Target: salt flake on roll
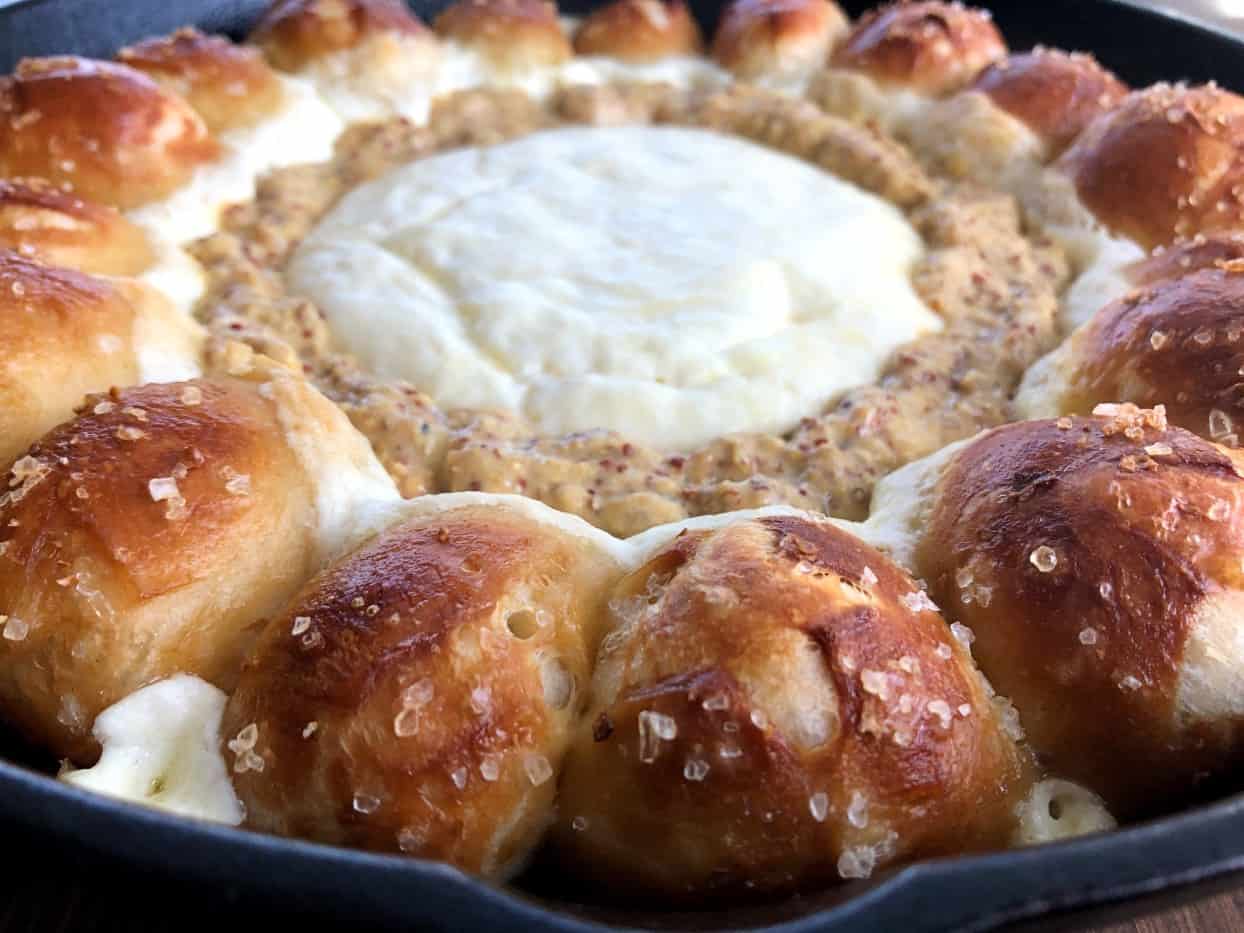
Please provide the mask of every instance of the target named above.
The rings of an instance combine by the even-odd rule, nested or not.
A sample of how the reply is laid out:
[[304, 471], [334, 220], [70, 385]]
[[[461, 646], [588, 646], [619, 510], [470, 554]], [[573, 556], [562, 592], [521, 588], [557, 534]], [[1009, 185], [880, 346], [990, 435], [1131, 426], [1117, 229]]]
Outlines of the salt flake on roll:
[[59, 756], [88, 764], [98, 748], [90, 728], [97, 714], [143, 685], [178, 672], [192, 673], [225, 690], [235, 684], [242, 655], [262, 619], [275, 613], [317, 568], [379, 528], [400, 499], [366, 444], [339, 410], [294, 374], [261, 360], [239, 361], [232, 376], [145, 386], [88, 397], [77, 418], [50, 432], [12, 465], [0, 508], [0, 612], [6, 619], [0, 646], [0, 705], [8, 721]]
[[135, 280], [95, 277], [68, 269], [46, 266], [0, 249], [0, 466], [7, 466], [46, 431], [70, 418], [86, 393], [107, 391], [110, 387], [191, 378], [200, 372], [202, 333], [196, 325], [184, 317], [156, 290]]
[[[1027, 418], [1093, 413], [1098, 405], [1122, 400], [1147, 408], [1161, 405], [1169, 422], [1221, 444], [1239, 446], [1239, 423], [1244, 415], [1244, 261], [1230, 260], [1146, 285], [1105, 307], [1060, 346], [1028, 371], [1016, 397], [1016, 409]], [[1218, 238], [1190, 246], [1189, 264], [1240, 248], [1239, 242]], [[1175, 247], [1132, 271], [1139, 276], [1163, 267], [1183, 268], [1175, 257], [1183, 251]]]
[[612, 590], [592, 689], [592, 704], [573, 739], [562, 779], [560, 811], [552, 836], [568, 870], [612, 890], [697, 898], [797, 888], [812, 883], [862, 877], [897, 859], [997, 845], [1014, 830], [1012, 807], [1026, 791], [1030, 776], [1011, 711], [996, 701], [922, 588], [888, 558], [828, 521], [805, 513], [754, 517], [729, 516], [675, 535]]
[[1016, 423], [990, 431], [963, 446], [942, 464], [915, 554], [916, 569], [929, 581], [930, 593], [950, 618], [974, 631], [974, 657], [995, 687], [1015, 702], [1033, 748], [1054, 772], [1087, 785], [1121, 818], [1135, 817], [1190, 797], [1201, 782], [1230, 772], [1244, 757], [1244, 700], [1239, 633], [1244, 547], [1244, 461], [1239, 454], [1167, 425], [1162, 411], [1112, 405], [1098, 415]]
[[225, 714], [223, 727], [233, 779], [251, 828], [362, 848], [434, 858], [492, 877], [507, 877], [525, 862], [553, 816], [553, 801], [565, 749], [586, 700], [592, 658], [600, 639], [601, 599], [622, 570], [612, 549], [595, 543], [605, 535], [538, 504], [501, 497], [463, 495], [412, 501], [410, 515], [312, 580], [267, 627], [250, 655]]
[[155, 254], [145, 232], [113, 207], [75, 197], [46, 181], [37, 179], [0, 180], [0, 249], [12, 250], [27, 259], [98, 275], [137, 276], [149, 269], [155, 260]]

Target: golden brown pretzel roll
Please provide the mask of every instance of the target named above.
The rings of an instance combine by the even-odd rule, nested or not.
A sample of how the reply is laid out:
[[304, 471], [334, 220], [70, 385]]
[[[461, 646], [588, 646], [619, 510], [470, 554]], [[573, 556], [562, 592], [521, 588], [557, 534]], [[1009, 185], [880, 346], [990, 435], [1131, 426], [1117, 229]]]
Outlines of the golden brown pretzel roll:
[[1195, 233], [1239, 228], [1244, 221], [1244, 157], [1240, 146], [1244, 139], [1244, 98], [1212, 85], [1194, 87], [1160, 84], [1129, 95], [1123, 102], [1091, 123], [1059, 162], [1072, 181], [1081, 200], [1105, 226], [1149, 249]]
[[45, 266], [0, 249], [0, 466], [5, 467], [44, 432], [70, 417], [86, 393], [106, 390], [113, 385], [130, 385], [168, 374], [187, 375], [198, 371], [199, 339], [197, 327], [174, 309], [160, 293], [138, 282], [97, 278], [66, 269]]
[[833, 0], [735, 0], [726, 8], [713, 39], [712, 55], [721, 65], [744, 79], [804, 73], [823, 66], [833, 45], [845, 35], [848, 25], [847, 17]]
[[1237, 424], [1244, 416], [1244, 262], [1237, 260], [1218, 268], [1206, 268], [1178, 278], [1166, 279], [1132, 293], [1102, 309], [1038, 367], [1042, 375], [1025, 380], [1016, 403], [1025, 414], [1090, 414], [1098, 403], [1124, 401], [1147, 407], [1163, 404], [1169, 422], [1231, 447], [1240, 444]]
[[219, 150], [201, 119], [184, 100], [163, 89], [143, 73], [122, 65], [73, 57], [23, 59], [12, 76], [0, 78], [0, 177], [39, 176], [83, 198], [126, 209], [165, 197], [186, 182], [198, 165], [215, 157]]
[[573, 50], [560, 25], [556, 5], [550, 0], [457, 0], [436, 17], [433, 26], [438, 34], [473, 49], [499, 67], [510, 69], [559, 64], [572, 56]]
[[617, 892], [635, 889], [677, 896], [785, 889], [863, 875], [895, 859], [1002, 844], [1012, 828], [1012, 795], [1027, 788], [1026, 764], [984, 683], [922, 590], [898, 566], [854, 536], [812, 516], [781, 516], [734, 522], [714, 531], [685, 531], [619, 584], [609, 602], [612, 630], [603, 642], [593, 683], [593, 703], [568, 753], [554, 838], [568, 866]]
[[927, 528], [917, 550], [917, 566], [945, 611], [975, 631], [975, 658], [996, 688], [1014, 701], [1032, 745], [1055, 773], [1077, 779], [1102, 795], [1115, 814], [1124, 817], [1171, 806], [1191, 792], [1198, 780], [1238, 763], [1244, 699], [1238, 675], [1244, 658], [1238, 636], [1244, 597], [1244, 458], [1178, 428], [1167, 428], [1161, 412], [1120, 405], [1105, 416], [1014, 423], [984, 434], [954, 455], [937, 485]]
[[117, 59], [124, 64], [143, 72], [168, 89], [184, 98], [196, 110], [213, 133], [254, 124], [278, 110], [283, 96], [279, 79], [255, 49], [237, 45], [222, 37], [205, 35], [192, 28], [184, 28], [168, 36], [150, 38], [121, 50]]
[[298, 71], [315, 60], [333, 53], [353, 49], [376, 37], [387, 36], [424, 36], [427, 30], [403, 0], [275, 0], [256, 25], [248, 39], [259, 46], [273, 66], [286, 71]]
[[1028, 52], [1012, 55], [989, 66], [976, 79], [971, 88], [987, 95], [996, 106], [1020, 120], [1045, 141], [1053, 155], [1060, 152], [1075, 139], [1092, 120], [1119, 102], [1127, 93], [1128, 87], [1090, 55], [1079, 53], [1068, 53], [1053, 49], [1038, 48]]
[[[306, 465], [308, 444], [345, 450], [362, 443], [337, 409], [295, 375], [273, 367], [257, 367], [246, 376], [150, 385], [88, 397], [78, 417], [51, 432], [12, 465], [0, 504], [0, 674], [0, 707], [6, 720], [57, 755], [86, 764], [97, 749], [89, 731], [97, 713], [147, 683], [178, 672], [193, 673], [227, 690], [232, 687], [254, 627], [280, 607], [315, 569], [320, 502], [315, 478]], [[321, 426], [326, 436], [299, 440], [306, 422]]]
[[947, 2], [892, 3], [864, 15], [833, 54], [832, 66], [867, 74], [882, 85], [899, 86], [930, 95], [942, 95], [967, 85], [983, 68], [1007, 54], [1005, 42], [986, 11]]
[[80, 199], [65, 193], [48, 183], [37, 179], [0, 180], [0, 250], [10, 249], [27, 258], [93, 274], [135, 276], [147, 269], [155, 259], [145, 233], [113, 208]]
[[532, 517], [535, 510], [493, 503], [432, 511], [393, 527], [310, 582], [281, 616], [272, 621], [249, 658], [222, 723], [237, 790], [252, 828], [376, 850], [402, 852], [446, 861], [494, 877], [510, 873], [538, 841], [549, 821], [562, 755], [581, 708], [598, 636], [599, 602], [621, 570], [605, 548], [551, 520]]
[[683, 0], [615, 0], [589, 14], [575, 31], [573, 42], [574, 51], [582, 55], [605, 55], [626, 61], [646, 62], [672, 56], [694, 55], [701, 51], [703, 42], [699, 27]]
[[1203, 268], [1209, 268], [1244, 258], [1244, 233], [1223, 231], [1197, 235], [1190, 238], [1178, 240], [1169, 246], [1154, 250], [1152, 254], [1131, 266], [1126, 273], [1128, 280], [1137, 287], [1147, 286], [1169, 278], [1175, 278]]

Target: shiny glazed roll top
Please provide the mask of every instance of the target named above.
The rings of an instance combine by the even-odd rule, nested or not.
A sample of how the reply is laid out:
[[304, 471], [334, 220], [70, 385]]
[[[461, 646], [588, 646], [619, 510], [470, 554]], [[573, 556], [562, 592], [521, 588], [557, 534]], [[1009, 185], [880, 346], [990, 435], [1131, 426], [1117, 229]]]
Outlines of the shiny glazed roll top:
[[293, 373], [260, 361], [243, 375], [137, 387], [88, 397], [78, 416], [48, 434], [10, 467], [0, 507], [0, 708], [6, 720], [60, 757], [88, 764], [99, 750], [89, 731], [97, 713], [148, 683], [179, 672], [192, 673], [226, 690], [235, 684], [242, 655], [264, 618], [276, 612], [333, 549], [343, 545], [334, 528], [362, 511], [356, 502], [335, 511], [321, 481], [330, 473], [340, 487], [362, 472], [379, 492], [397, 496], [364, 443], [339, 410]]
[[0, 467], [6, 467], [45, 431], [70, 418], [85, 394], [147, 381], [184, 378], [198, 374], [201, 338], [197, 325], [181, 316], [158, 291], [137, 281], [95, 277], [66, 269], [46, 266], [0, 248]]
[[1240, 638], [1244, 591], [1244, 462], [1239, 455], [1166, 424], [1162, 412], [1113, 405], [1100, 415], [1010, 424], [983, 435], [951, 456], [936, 486], [915, 564], [946, 613], [975, 632], [975, 658], [996, 688], [1015, 702], [1033, 748], [1053, 771], [1080, 781], [1103, 796], [1117, 816], [1128, 817], [1169, 807], [1193, 793], [1199, 780], [1226, 772], [1240, 760], [1244, 689], [1244, 639]]
[[683, 898], [782, 890], [864, 876], [894, 860], [1005, 844], [1014, 826], [1013, 805], [1029, 786], [1026, 756], [1015, 744], [1014, 710], [995, 699], [923, 590], [882, 554], [822, 518], [777, 516], [684, 532], [620, 582], [608, 602], [610, 632], [603, 641], [593, 681], [591, 709], [574, 737], [564, 774], [554, 840], [567, 869], [614, 893], [641, 891]]
[[235, 785], [251, 828], [338, 844], [430, 857], [490, 876], [508, 876], [522, 864], [549, 824], [564, 749], [585, 702], [600, 617], [599, 602], [622, 570], [593, 530], [526, 501], [445, 508], [429, 496], [426, 512], [393, 527], [310, 582], [286, 610], [272, 621], [249, 657], [222, 724]]
[[78, 198], [39, 178], [22, 180], [0, 180], [0, 248], [14, 251], [24, 258], [97, 275], [136, 276], [147, 270], [153, 263], [155, 256], [144, 232], [115, 209]]
[[200, 117], [183, 99], [163, 89], [143, 73], [123, 65], [74, 57], [24, 59], [11, 76], [0, 78], [0, 177], [40, 177], [77, 196], [127, 210], [162, 198], [187, 182], [197, 166], [218, 156], [219, 148]]
[[1244, 98], [1213, 85], [1195, 86], [1159, 84], [1131, 94], [1118, 105], [1092, 122], [1061, 158], [1058, 165], [1072, 181], [1080, 199], [1109, 230], [1130, 238], [1147, 249], [1200, 233], [1240, 228], [1244, 209]]
[[[1227, 446], [1240, 446], [1240, 423], [1244, 418], [1244, 260], [1227, 260], [1182, 276], [1148, 284], [1105, 307], [1027, 374], [1015, 401], [1020, 412], [1029, 416], [1091, 413], [1098, 404], [1124, 400], [1146, 408], [1162, 404], [1169, 422]], [[1202, 259], [1231, 242], [1205, 242], [1193, 259]], [[1146, 267], [1171, 262], [1162, 254], [1145, 262]]]

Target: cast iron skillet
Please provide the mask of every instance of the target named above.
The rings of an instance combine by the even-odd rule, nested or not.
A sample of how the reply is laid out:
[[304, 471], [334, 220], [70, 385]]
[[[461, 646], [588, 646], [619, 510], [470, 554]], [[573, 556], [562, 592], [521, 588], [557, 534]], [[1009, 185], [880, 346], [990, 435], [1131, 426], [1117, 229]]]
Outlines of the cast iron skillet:
[[[50, 764], [11, 740], [0, 743], [4, 758], [26, 762], [30, 768], [0, 761], [0, 819], [42, 847], [70, 854], [84, 870], [144, 879], [148, 891], [153, 873], [232, 903], [233, 917], [245, 917], [247, 909], [293, 911], [360, 925], [418, 930], [546, 930], [578, 933], [610, 927], [673, 930], [764, 929], [789, 933], [984, 930], [1020, 921], [1085, 920], [1084, 912], [1143, 897], [1184, 898], [1220, 885], [1244, 868], [1244, 795], [1109, 834], [1026, 850], [924, 862], [812, 896], [710, 913], [670, 913], [634, 904], [600, 907], [574, 901], [548, 870], [530, 872], [517, 889], [503, 889], [434, 863], [344, 850], [195, 823], [95, 796], [53, 781], [35, 768]], [[1115, 0], [986, 0], [1013, 49], [1041, 43], [1072, 49], [1088, 49], [1135, 86], [1165, 79], [1211, 80], [1244, 90], [1244, 44], [1216, 31]], [[194, 23], [206, 30], [243, 34], [264, 0], [21, 0], [8, 7], [0, 0], [0, 70], [8, 72], [20, 56], [71, 52], [106, 57], [127, 41]], [[713, 25], [720, 0], [690, 0], [703, 23]], [[444, 0], [414, 0], [417, 10], [428, 18]], [[592, 0], [562, 0], [565, 12], [583, 11]], [[183, 919], [194, 914], [184, 900], [169, 908]], [[846, 2], [854, 14], [865, 4]]]

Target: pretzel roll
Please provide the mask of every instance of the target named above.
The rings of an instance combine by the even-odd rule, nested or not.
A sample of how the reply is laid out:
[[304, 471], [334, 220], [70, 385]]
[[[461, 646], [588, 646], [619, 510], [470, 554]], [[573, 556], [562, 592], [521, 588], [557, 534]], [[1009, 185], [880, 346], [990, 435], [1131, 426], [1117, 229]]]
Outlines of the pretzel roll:
[[573, 40], [574, 51], [581, 55], [602, 55], [632, 62], [649, 62], [669, 57], [696, 55], [702, 50], [703, 42], [699, 27], [683, 0], [615, 0], [586, 16], [575, 32]]
[[1128, 92], [1128, 87], [1090, 55], [1040, 47], [1028, 52], [1012, 55], [985, 68], [972, 85], [972, 89], [986, 95], [995, 106], [1019, 120], [1042, 139], [1051, 155], [1060, 153], [1097, 117], [1118, 103]]
[[1008, 57], [986, 68], [970, 87], [952, 97], [932, 103], [906, 131], [913, 146], [938, 172], [1015, 193], [1025, 207], [1035, 208], [1034, 215], [1044, 218], [1047, 198], [1075, 202], [1069, 191], [1051, 190], [1046, 164], [1059, 155], [1092, 119], [1107, 110], [1127, 93], [1126, 86], [1089, 56], [1041, 48]]
[[1244, 98], [1212, 85], [1195, 87], [1161, 84], [1130, 94], [1122, 103], [1093, 122], [1058, 163], [1073, 183], [1080, 199], [1103, 225], [1149, 249], [1195, 233], [1239, 228], [1244, 222], [1244, 163], [1240, 146], [1244, 138]]
[[205, 35], [192, 28], [183, 28], [169, 36], [148, 39], [121, 50], [117, 60], [146, 74], [168, 90], [183, 97], [196, 110], [212, 133], [252, 125], [276, 112], [282, 103], [282, 89], [279, 79], [255, 49], [236, 45], [222, 37]]
[[[144, 685], [177, 672], [193, 673], [226, 690], [235, 684], [243, 653], [261, 621], [278, 610], [315, 569], [324, 498], [318, 476], [308, 467], [311, 447], [338, 459], [363, 456], [365, 445], [334, 406], [290, 372], [266, 366], [244, 376], [144, 386], [88, 397], [79, 416], [48, 434], [12, 465], [0, 509], [0, 715], [56, 755], [87, 764], [98, 750], [89, 730], [97, 713]], [[332, 471], [339, 486], [352, 484], [352, 473], [345, 466]]]
[[1238, 259], [1221, 268], [1207, 268], [1139, 290], [1108, 305], [1028, 374], [1017, 397], [1017, 406], [1024, 415], [1090, 413], [1101, 402], [1126, 401], [1145, 407], [1164, 405], [1167, 417], [1174, 424], [1231, 447], [1240, 443], [1235, 422], [1244, 417], [1244, 261]]
[[[598, 635], [599, 603], [621, 570], [596, 531], [538, 505], [467, 495], [415, 502], [416, 517], [395, 526], [311, 581], [286, 610], [269, 625], [249, 658], [222, 724], [237, 790], [252, 828], [351, 846], [435, 858], [483, 875], [506, 876], [522, 863], [548, 825], [564, 749], [582, 706]], [[457, 507], [437, 507], [446, 498], [464, 503]]]
[[981, 70], [1007, 53], [1005, 42], [986, 11], [946, 2], [892, 3], [864, 14], [832, 56], [832, 66], [867, 75], [882, 86], [906, 89], [932, 96], [945, 95], [971, 82]]
[[434, 19], [434, 30], [444, 38], [451, 39], [481, 55], [498, 68], [512, 70], [559, 64], [572, 56], [573, 50], [560, 25], [556, 5], [548, 0], [457, 0]]
[[44, 432], [69, 417], [87, 393], [164, 378], [181, 378], [198, 373], [200, 336], [197, 326], [180, 314], [156, 290], [134, 281], [102, 279], [69, 270], [42, 265], [0, 250], [0, 465], [6, 466]]
[[39, 176], [80, 197], [125, 209], [163, 198], [187, 182], [197, 166], [216, 157], [219, 151], [202, 120], [184, 100], [164, 89], [142, 73], [123, 65], [74, 57], [23, 59], [12, 76], [0, 78], [0, 177]]
[[844, 36], [849, 25], [846, 16], [833, 0], [735, 0], [726, 8], [713, 39], [712, 55], [721, 65], [743, 79], [798, 77], [824, 66], [833, 45]]
[[0, 249], [12, 250], [27, 258], [92, 274], [135, 276], [150, 268], [155, 257], [144, 232], [113, 208], [80, 199], [38, 179], [8, 181], [0, 179]]
[[1167, 247], [1155, 249], [1152, 254], [1133, 264], [1126, 271], [1126, 277], [1130, 284], [1139, 287], [1150, 285], [1166, 279], [1181, 276], [1200, 269], [1214, 267], [1244, 259], [1244, 233], [1222, 231], [1179, 240]]
[[1014, 423], [984, 434], [957, 453], [940, 477], [915, 562], [945, 611], [975, 632], [975, 656], [985, 674], [1019, 709], [1031, 744], [1055, 773], [1081, 781], [1104, 798], [1115, 814], [1126, 818], [1169, 807], [1190, 795], [1200, 780], [1238, 765], [1244, 698], [1244, 646], [1238, 636], [1244, 597], [1244, 483], [1241, 456], [1167, 424], [1161, 412], [1114, 405], [1101, 416]]
[[620, 582], [609, 602], [611, 632], [602, 644], [593, 685], [593, 703], [567, 755], [555, 839], [569, 867], [610, 889], [693, 896], [787, 889], [838, 879], [867, 876], [875, 867], [909, 857], [1003, 844], [1014, 825], [1011, 806], [1028, 785], [1026, 763], [1012, 737], [1013, 710], [1005, 715], [931, 603], [906, 573], [876, 550], [820, 517], [796, 514], [737, 521], [716, 530], [685, 531]]
[[428, 31], [403, 0], [275, 0], [256, 25], [248, 40], [258, 45], [271, 63], [281, 70], [294, 72], [302, 70], [315, 61], [337, 53], [348, 52], [379, 40], [397, 46], [403, 37], [416, 38], [425, 37]]

